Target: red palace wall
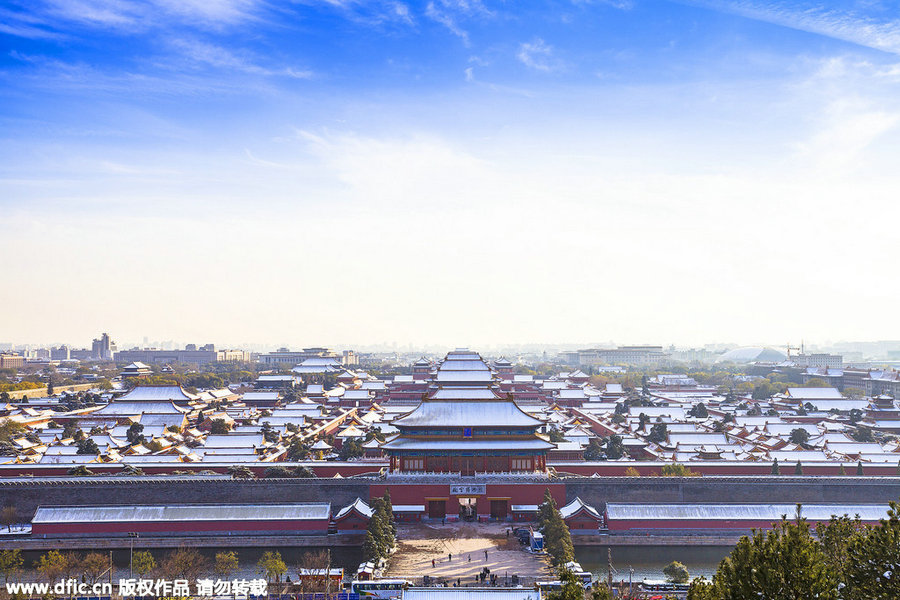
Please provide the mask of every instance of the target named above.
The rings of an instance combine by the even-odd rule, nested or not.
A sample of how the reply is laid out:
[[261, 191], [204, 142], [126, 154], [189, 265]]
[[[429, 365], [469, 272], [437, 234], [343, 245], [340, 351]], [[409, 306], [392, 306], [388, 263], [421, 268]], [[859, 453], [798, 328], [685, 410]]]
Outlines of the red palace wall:
[[335, 524], [338, 532], [345, 532], [366, 531], [368, 524], [368, 519], [367, 519], [356, 513], [352, 513], [351, 515], [335, 521]]
[[[643, 477], [659, 475], [663, 465], [668, 463], [643, 461], [611, 462], [570, 462], [548, 459], [548, 466], [553, 468], [559, 473], [587, 476], [597, 475], [602, 476], [624, 476], [627, 468], [634, 468]], [[771, 475], [772, 462], [697, 462], [681, 463], [692, 471], [705, 475], [741, 476], [746, 475]], [[801, 463], [803, 475], [808, 476], [840, 475], [840, 465], [836, 463]], [[863, 463], [864, 476], [898, 476], [898, 464], [879, 464]], [[779, 463], [781, 475], [793, 476], [796, 463]], [[856, 463], [845, 463], [845, 475], [852, 476], [856, 475]]]
[[[346, 477], [363, 474], [376, 473], [388, 466], [388, 461], [379, 459], [363, 462], [352, 462], [278, 463], [248, 463], [241, 466], [247, 466], [257, 477], [262, 478], [267, 468], [275, 466], [295, 467], [299, 464], [310, 467], [317, 477], [332, 478], [336, 474]], [[166, 463], [161, 465], [134, 464], [148, 475], [172, 474], [176, 471], [211, 471], [225, 475], [230, 465], [203, 463]], [[12, 477], [25, 475], [38, 476], [66, 476], [72, 465], [62, 465], [56, 466], [21, 464], [17, 465], [0, 465], [0, 477]], [[121, 472], [125, 465], [112, 463], [84, 465], [95, 474], [107, 473], [112, 474]]]
[[96, 536], [120, 534], [125, 535], [130, 532], [167, 535], [195, 534], [219, 534], [226, 535], [232, 532], [264, 532], [270, 534], [301, 532], [308, 534], [326, 534], [330, 523], [326, 520], [280, 521], [270, 520], [250, 520], [244, 521], [229, 520], [225, 521], [145, 522], [130, 521], [126, 522], [60, 523], [37, 523], [33, 525], [33, 536], [64, 536], [69, 535]]
[[597, 530], [599, 526], [599, 522], [594, 519], [589, 519], [584, 518], [580, 519], [566, 519], [565, 521], [568, 527], [572, 530], [588, 530], [593, 531]]
[[[517, 484], [486, 484], [486, 494], [476, 496], [476, 512], [480, 515], [489, 515], [491, 511], [490, 500], [507, 500], [507, 508], [510, 513], [512, 505], [536, 505], [543, 502], [545, 491], [549, 489], [558, 506], [563, 506], [566, 502], [566, 489], [564, 483], [542, 484], [515, 483]], [[456, 514], [459, 495], [450, 495], [450, 484], [371, 484], [370, 495], [372, 499], [383, 496], [386, 490], [389, 490], [392, 504], [405, 505], [425, 505], [427, 512], [429, 500], [447, 500], [447, 515]]]

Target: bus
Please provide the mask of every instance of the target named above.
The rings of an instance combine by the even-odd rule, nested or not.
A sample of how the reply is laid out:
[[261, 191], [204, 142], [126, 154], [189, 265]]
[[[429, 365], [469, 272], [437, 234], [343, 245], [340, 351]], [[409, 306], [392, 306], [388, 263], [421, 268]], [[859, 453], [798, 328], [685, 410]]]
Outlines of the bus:
[[[558, 580], [552, 581], [538, 581], [535, 585], [542, 593], [542, 595], [550, 592], [562, 590], [562, 582]], [[573, 574], [579, 581], [585, 589], [590, 588], [593, 582], [593, 575], [589, 572], [574, 572]]]
[[399, 579], [381, 579], [379, 580], [363, 581], [355, 580], [351, 583], [350, 592], [359, 595], [360, 600], [368, 599], [381, 600], [400, 598], [404, 589], [408, 588], [410, 584], [409, 580]]
[[665, 593], [686, 594], [690, 587], [690, 584], [684, 583], [675, 583], [663, 580], [654, 580], [646, 579], [636, 585], [645, 592], [656, 593]]

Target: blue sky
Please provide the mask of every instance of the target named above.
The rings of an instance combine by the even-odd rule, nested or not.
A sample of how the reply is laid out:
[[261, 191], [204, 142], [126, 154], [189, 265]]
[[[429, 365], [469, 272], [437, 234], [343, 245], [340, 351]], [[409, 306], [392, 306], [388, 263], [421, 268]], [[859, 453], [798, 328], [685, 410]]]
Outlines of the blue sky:
[[103, 329], [119, 337], [293, 344], [398, 342], [464, 344], [538, 341], [696, 343], [898, 338], [893, 302], [900, 287], [888, 274], [894, 263], [900, 142], [900, 2], [564, 0], [541, 2], [446, 0], [419, 2], [210, 0], [6, 0], [0, 7], [0, 234], [22, 259], [9, 268], [13, 281], [65, 291], [11, 297], [14, 320], [1, 325], [8, 341], [81, 341]]

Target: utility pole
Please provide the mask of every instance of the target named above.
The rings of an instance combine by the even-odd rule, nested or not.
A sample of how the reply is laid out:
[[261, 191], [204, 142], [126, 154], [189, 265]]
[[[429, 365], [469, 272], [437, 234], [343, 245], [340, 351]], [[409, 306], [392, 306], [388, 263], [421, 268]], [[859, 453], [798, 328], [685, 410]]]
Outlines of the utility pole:
[[331, 559], [331, 552], [330, 547], [327, 550], [326, 571], [325, 576], [326, 574], [326, 598], [330, 593], [330, 586], [331, 580], [330, 582]]
[[140, 536], [137, 532], [129, 532], [128, 535], [130, 539], [130, 559], [129, 563], [130, 573], [130, 578], [134, 579], [133, 578], [133, 555], [134, 539]]

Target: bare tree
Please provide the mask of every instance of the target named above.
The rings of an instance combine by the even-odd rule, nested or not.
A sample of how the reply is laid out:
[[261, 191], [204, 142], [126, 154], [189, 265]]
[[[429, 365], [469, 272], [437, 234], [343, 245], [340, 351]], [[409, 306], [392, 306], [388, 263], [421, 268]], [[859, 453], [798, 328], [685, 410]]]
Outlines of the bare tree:
[[300, 586], [300, 593], [306, 593], [313, 592], [317, 593], [330, 591], [330, 582], [329, 573], [331, 566], [331, 554], [329, 550], [325, 549], [303, 552], [300, 556], [297, 568]]
[[196, 581], [194, 580], [206, 570], [208, 559], [197, 550], [193, 548], [183, 546], [171, 552], [160, 562], [159, 570], [164, 577], [174, 579], [186, 579], [189, 581]]
[[8, 505], [3, 508], [0, 512], [0, 523], [8, 527], [8, 531], [11, 532], [11, 526], [18, 522], [16, 506]]
[[103, 554], [95, 552], [87, 553], [81, 560], [80, 565], [90, 584], [95, 584], [109, 566], [109, 562], [108, 557]]

